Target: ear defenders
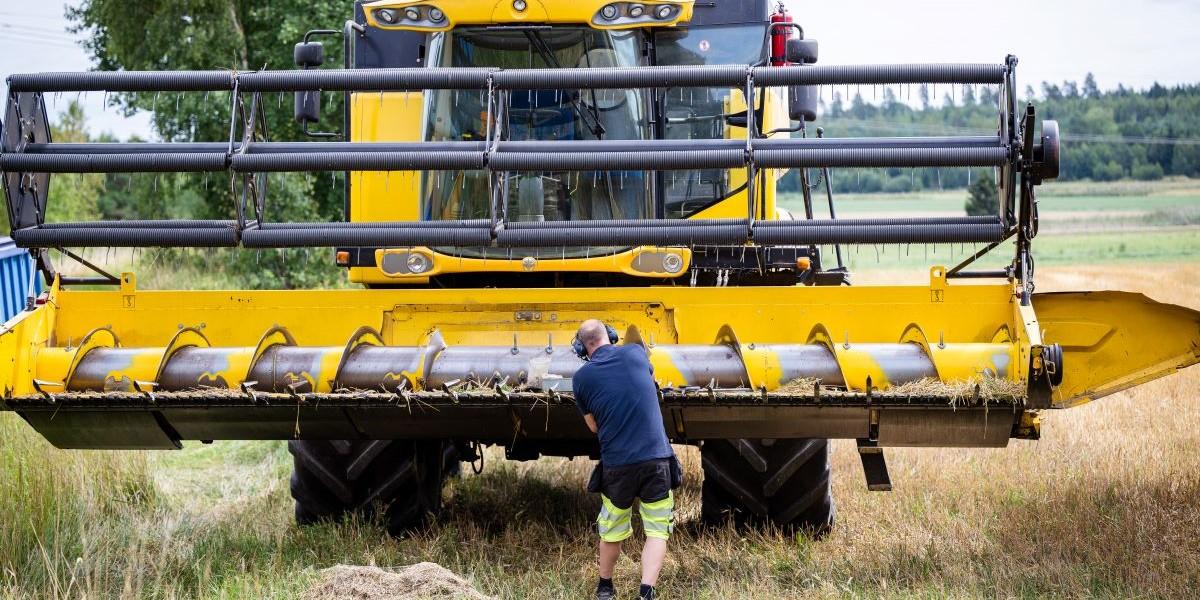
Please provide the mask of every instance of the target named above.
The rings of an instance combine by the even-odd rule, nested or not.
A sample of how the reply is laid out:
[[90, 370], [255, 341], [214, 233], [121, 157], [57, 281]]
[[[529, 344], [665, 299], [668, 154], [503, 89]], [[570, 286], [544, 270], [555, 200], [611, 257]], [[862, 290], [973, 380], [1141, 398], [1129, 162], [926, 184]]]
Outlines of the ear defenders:
[[[572, 341], [572, 349], [579, 358], [585, 361], [589, 361], [589, 357], [586, 348], [576, 333]], [[617, 332], [611, 325], [605, 324], [605, 328], [607, 333], [610, 344], [614, 344], [618, 343], [619, 339]]]

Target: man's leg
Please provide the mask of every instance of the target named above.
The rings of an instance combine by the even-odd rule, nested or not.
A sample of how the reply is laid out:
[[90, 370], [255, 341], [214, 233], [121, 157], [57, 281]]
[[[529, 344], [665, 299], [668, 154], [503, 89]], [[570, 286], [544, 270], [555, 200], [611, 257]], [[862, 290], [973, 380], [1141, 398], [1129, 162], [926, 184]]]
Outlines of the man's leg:
[[642, 584], [653, 587], [655, 586], [667, 552], [667, 540], [661, 538], [647, 537], [641, 556], [642, 570]]
[[616, 563], [620, 555], [622, 542], [632, 534], [631, 518], [632, 506], [624, 508], [617, 507], [606, 495], [601, 494], [602, 507], [597, 519], [597, 527], [600, 538], [599, 547], [599, 576], [600, 580], [597, 587], [597, 598], [611, 598], [616, 594], [611, 580]]
[[599, 540], [599, 577], [602, 579], [612, 579], [615, 565], [620, 555], [622, 546], [621, 542], [608, 542], [603, 540]]
[[[642, 597], [653, 598], [653, 592], [667, 552], [667, 542], [673, 530], [673, 493], [669, 492], [667, 497], [657, 501], [640, 503], [640, 513], [647, 538], [642, 553]], [[651, 595], [646, 594], [648, 587]]]

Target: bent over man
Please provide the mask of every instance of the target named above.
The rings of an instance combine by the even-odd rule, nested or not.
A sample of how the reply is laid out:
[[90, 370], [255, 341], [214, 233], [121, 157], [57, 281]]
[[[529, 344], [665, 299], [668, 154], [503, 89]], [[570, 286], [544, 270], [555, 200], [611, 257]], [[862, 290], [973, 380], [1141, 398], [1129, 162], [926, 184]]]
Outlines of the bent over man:
[[596, 594], [598, 600], [616, 598], [612, 575], [622, 544], [632, 533], [631, 515], [634, 501], [639, 501], [639, 512], [647, 538], [642, 554], [642, 575], [639, 599], [655, 599], [654, 588], [667, 551], [667, 541], [673, 529], [673, 489], [677, 484], [677, 463], [665, 431], [652, 369], [644, 349], [637, 345], [616, 346], [614, 332], [598, 320], [588, 320], [582, 324], [577, 334], [576, 349], [587, 362], [573, 377], [573, 389], [578, 407], [589, 428], [598, 435], [601, 449], [601, 461], [589, 490], [601, 492], [602, 506], [597, 522], [599, 535], [599, 581]]

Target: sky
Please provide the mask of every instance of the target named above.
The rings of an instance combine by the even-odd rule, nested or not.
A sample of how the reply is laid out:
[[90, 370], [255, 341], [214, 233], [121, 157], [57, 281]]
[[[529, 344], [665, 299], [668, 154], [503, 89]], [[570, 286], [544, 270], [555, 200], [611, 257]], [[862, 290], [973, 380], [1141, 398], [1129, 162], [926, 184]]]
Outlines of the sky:
[[[1122, 85], [1143, 89], [1157, 81], [1166, 85], [1200, 82], [1200, 2], [1193, 0], [1015, 0], [1004, 2], [976, 0], [842, 0], [830, 2], [788, 0], [789, 10], [806, 31], [806, 37], [819, 40], [821, 64], [924, 62], [1000, 62], [1010, 53], [1021, 59], [1017, 71], [1020, 88], [1043, 81], [1081, 80], [1092, 71], [1103, 90]], [[0, 0], [0, 73], [88, 70], [93, 63], [77, 43], [77, 36], [66, 31], [65, 6], [75, 3], [50, 0]], [[123, 138], [133, 134], [150, 136], [148, 121], [144, 114], [130, 119], [103, 107], [104, 94], [94, 93], [83, 96], [92, 132], [109, 131]]]

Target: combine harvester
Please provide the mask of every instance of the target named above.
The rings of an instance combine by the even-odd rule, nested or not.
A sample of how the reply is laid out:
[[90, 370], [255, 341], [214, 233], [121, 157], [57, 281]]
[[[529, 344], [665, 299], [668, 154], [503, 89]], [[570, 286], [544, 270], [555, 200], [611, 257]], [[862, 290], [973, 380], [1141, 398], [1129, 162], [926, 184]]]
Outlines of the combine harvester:
[[[890, 488], [883, 447], [1003, 447], [1012, 439], [1038, 439], [1040, 410], [1077, 406], [1198, 362], [1200, 313], [1123, 292], [1034, 293], [1032, 240], [1037, 232], [1036, 188], [1059, 173], [1058, 127], [1016, 101], [1016, 58], [996, 64], [820, 65], [815, 42], [767, 1], [360, 0], [342, 31], [313, 31], [295, 49], [297, 71], [95, 72], [11, 75], [0, 160], [13, 239], [35, 256], [48, 290], [0, 331], [2, 403], [59, 448], [176, 449], [183, 440], [287, 439], [296, 462], [291, 484], [299, 523], [382, 507], [392, 532], [412, 527], [440, 508], [443, 481], [488, 444], [504, 446], [510, 459], [595, 455], [598, 447], [571, 402], [572, 337], [581, 320], [597, 317], [615, 326], [626, 343], [644, 344], [655, 368], [666, 429], [674, 442], [702, 446], [704, 516], [822, 529], [832, 523], [828, 438], [857, 439], [870, 488]], [[109, 275], [66, 249], [92, 247], [327, 248], [363, 290], [141, 291], [133, 274]], [[996, 131], [976, 137], [830, 138], [812, 132], [821, 87], [925, 84], [997, 86]], [[241, 192], [226, 221], [45, 222], [52, 173], [226, 172]], [[209, 92], [231, 103], [230, 138], [189, 143], [57, 143], [50, 139], [46, 94], [100, 92]], [[819, 173], [832, 213], [829, 168], [995, 168], [1001, 188], [994, 217], [816, 219], [811, 191]], [[1010, 268], [972, 271], [973, 258], [953, 267], [936, 266], [916, 285], [851, 287], [840, 256], [843, 245], [946, 244], [1015, 248]], [[346, 172], [344, 223], [272, 222], [268, 173]], [[316, 130], [322, 93], [343, 93], [347, 110], [335, 141], [269, 141], [261, 117], [282, 93], [295, 93], [295, 118]], [[777, 206], [776, 183], [788, 168], [801, 170], [806, 214], [793, 218]], [[98, 271], [96, 277], [64, 277], [49, 262], [51, 249]], [[340, 37], [347, 57], [342, 69], [326, 68], [319, 36]]]

